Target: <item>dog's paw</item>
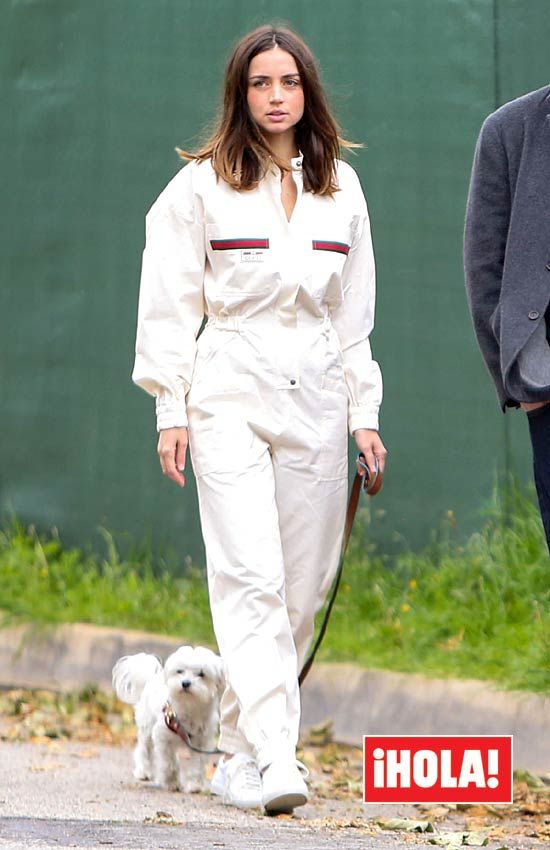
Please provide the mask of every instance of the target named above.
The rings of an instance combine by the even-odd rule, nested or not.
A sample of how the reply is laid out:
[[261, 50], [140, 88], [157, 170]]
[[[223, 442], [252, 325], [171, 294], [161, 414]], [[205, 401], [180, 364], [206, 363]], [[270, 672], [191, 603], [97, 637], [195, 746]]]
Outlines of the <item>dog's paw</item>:
[[163, 779], [156, 782], [163, 790], [174, 792], [181, 790], [181, 786], [179, 780], [175, 779]]
[[141, 781], [146, 781], [151, 780], [152, 777], [150, 773], [149, 773], [143, 769], [138, 769], [136, 768], [133, 773], [134, 779]]

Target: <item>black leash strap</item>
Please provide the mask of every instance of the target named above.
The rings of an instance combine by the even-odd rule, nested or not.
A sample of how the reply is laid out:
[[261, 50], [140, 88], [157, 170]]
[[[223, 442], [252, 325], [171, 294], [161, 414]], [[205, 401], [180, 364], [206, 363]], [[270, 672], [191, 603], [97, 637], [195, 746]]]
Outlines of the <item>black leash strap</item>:
[[341, 553], [338, 567], [323, 619], [313, 647], [300, 673], [298, 680], [301, 686], [311, 668], [316, 654], [324, 637], [330, 616], [338, 591], [343, 570], [345, 555], [349, 541], [362, 489], [369, 495], [374, 495], [381, 489], [383, 477], [377, 466], [373, 472], [367, 467], [364, 456], [361, 452], [357, 459], [357, 463], [364, 471], [363, 476], [357, 471], [354, 478], [349, 498]]

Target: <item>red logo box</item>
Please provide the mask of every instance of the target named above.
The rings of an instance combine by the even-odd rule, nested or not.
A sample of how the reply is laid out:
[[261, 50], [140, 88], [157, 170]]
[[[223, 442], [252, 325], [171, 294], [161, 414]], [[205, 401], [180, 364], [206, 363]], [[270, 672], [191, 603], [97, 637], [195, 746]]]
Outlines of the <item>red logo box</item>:
[[364, 803], [513, 803], [513, 773], [512, 736], [460, 736], [363, 736]]

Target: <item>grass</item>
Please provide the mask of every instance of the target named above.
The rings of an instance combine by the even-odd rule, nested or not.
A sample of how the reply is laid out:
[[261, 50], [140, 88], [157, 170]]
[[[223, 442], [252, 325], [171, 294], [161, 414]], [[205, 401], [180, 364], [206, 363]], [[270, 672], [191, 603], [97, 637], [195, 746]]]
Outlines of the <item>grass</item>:
[[[507, 524], [502, 524], [503, 509], [497, 494], [481, 529], [463, 545], [453, 542], [453, 515], [449, 511], [429, 546], [422, 554], [405, 552], [390, 559], [372, 550], [368, 542], [368, 515], [359, 516], [347, 556], [344, 577], [319, 659], [356, 662], [366, 666], [427, 674], [492, 680], [504, 686], [550, 693], [550, 562], [538, 513], [532, 501], [517, 490], [507, 491]], [[146, 630], [179, 636], [188, 642], [214, 644], [204, 572], [188, 562], [183, 578], [177, 578], [166, 565], [154, 565], [150, 554], [121, 559], [112, 538], [104, 531], [108, 551], [104, 559], [63, 548], [57, 535], [43, 536], [14, 522], [0, 534], [0, 622], [31, 621], [41, 624], [85, 622]]]
[[211, 623], [205, 577], [201, 571], [187, 561], [185, 578], [176, 578], [171, 570], [163, 566], [155, 568], [150, 552], [121, 559], [111, 535], [102, 531], [107, 545], [107, 553], [104, 559], [92, 554], [86, 555], [77, 549], [65, 550], [56, 532], [49, 536], [39, 535], [33, 527], [26, 529], [15, 521], [0, 534], [0, 625], [16, 621], [31, 621], [40, 625], [83, 622], [183, 636], [190, 641], [215, 644]]
[[502, 508], [496, 496], [481, 531], [471, 536], [463, 546], [453, 543], [454, 515], [449, 511], [431, 546], [422, 554], [402, 553], [389, 563], [382, 555], [365, 554], [367, 547], [358, 536], [354, 538], [339, 597], [333, 612], [328, 639], [323, 654], [324, 660], [352, 660], [369, 666], [431, 675], [494, 680], [507, 687], [550, 692], [550, 562], [538, 510], [531, 500], [514, 489], [512, 493], [513, 507], [506, 527], [502, 522]]

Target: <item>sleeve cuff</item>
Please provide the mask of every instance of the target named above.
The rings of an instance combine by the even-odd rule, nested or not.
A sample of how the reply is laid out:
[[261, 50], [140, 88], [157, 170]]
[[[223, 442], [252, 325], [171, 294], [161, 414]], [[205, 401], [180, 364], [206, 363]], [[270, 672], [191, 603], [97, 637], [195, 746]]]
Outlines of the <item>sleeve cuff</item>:
[[157, 431], [178, 427], [187, 427], [188, 425], [185, 402], [184, 400], [174, 400], [168, 401], [157, 399], [156, 404]]
[[351, 407], [349, 413], [348, 419], [349, 425], [349, 431], [351, 435], [357, 430], [362, 428], [374, 430], [378, 431], [379, 427], [379, 420], [378, 411], [373, 411], [372, 408], [362, 407]]

